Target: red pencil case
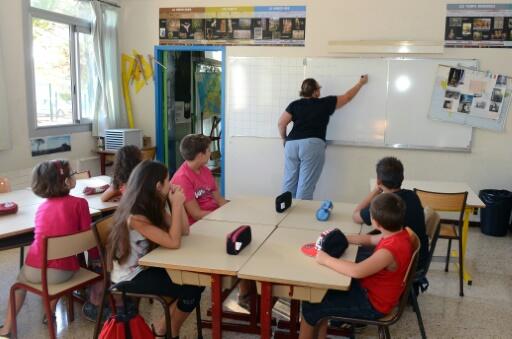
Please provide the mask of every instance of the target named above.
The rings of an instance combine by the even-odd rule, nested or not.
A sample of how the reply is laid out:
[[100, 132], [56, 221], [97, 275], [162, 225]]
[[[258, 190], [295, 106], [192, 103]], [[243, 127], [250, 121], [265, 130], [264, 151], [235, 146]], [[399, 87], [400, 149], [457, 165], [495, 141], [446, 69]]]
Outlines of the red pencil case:
[[102, 193], [106, 191], [106, 190], [111, 186], [107, 184], [99, 187], [85, 187], [83, 190], [83, 194], [88, 195], [90, 195]]
[[252, 238], [251, 229], [249, 225], [242, 225], [237, 228], [233, 231], [227, 235], [226, 244], [226, 250], [228, 254], [232, 255], [236, 255], [239, 253], [251, 242]]
[[16, 203], [12, 202], [6, 202], [4, 203], [0, 203], [0, 215], [5, 215], [17, 213], [18, 209], [18, 205]]

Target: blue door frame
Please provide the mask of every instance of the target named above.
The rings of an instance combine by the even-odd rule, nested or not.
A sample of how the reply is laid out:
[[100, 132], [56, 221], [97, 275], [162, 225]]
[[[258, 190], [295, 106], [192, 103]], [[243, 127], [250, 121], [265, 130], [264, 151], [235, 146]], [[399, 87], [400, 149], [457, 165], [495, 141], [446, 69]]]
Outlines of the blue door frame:
[[[226, 62], [226, 50], [224, 46], [191, 46], [157, 45], [154, 49], [154, 54], [155, 58], [158, 62], [163, 63], [162, 52], [167, 51], [187, 51], [191, 52], [220, 51], [222, 54], [222, 60], [221, 64], [222, 69], [221, 78], [221, 158], [221, 177], [220, 186], [221, 195], [224, 196], [225, 188], [225, 84]], [[162, 94], [160, 89], [163, 83], [162, 73], [158, 71], [153, 73], [155, 74], [155, 113], [156, 117], [155, 121], [156, 135], [157, 154], [156, 156], [158, 160], [165, 163], [165, 146], [167, 142], [165, 139], [165, 129], [168, 127], [162, 123], [168, 119], [164, 119], [164, 114], [162, 104]], [[156, 64], [155, 68], [160, 67]]]

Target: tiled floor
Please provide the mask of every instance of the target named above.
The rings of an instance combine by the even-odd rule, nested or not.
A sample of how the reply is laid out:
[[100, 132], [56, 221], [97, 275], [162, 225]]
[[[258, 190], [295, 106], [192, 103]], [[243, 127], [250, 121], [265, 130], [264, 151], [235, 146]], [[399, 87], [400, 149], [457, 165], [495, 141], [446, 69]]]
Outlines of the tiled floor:
[[[458, 297], [458, 277], [455, 269], [445, 274], [442, 263], [433, 263], [429, 274], [430, 288], [419, 300], [428, 338], [512, 338], [512, 235], [501, 238], [485, 236], [476, 228], [472, 228], [470, 232], [467, 257], [468, 266], [473, 275], [473, 286], [465, 286], [465, 298]], [[18, 318], [19, 332], [20, 338], [47, 338], [47, 327], [41, 324], [42, 315], [41, 302], [37, 297], [30, 294]], [[18, 250], [0, 251], [0, 271], [3, 277], [0, 281], [0, 320], [4, 317], [7, 301], [8, 291], [18, 271]], [[76, 310], [75, 321], [68, 325], [64, 309], [60, 304], [57, 319], [59, 338], [92, 338], [93, 324], [85, 320], [80, 314], [79, 305], [75, 306]], [[417, 322], [414, 314], [409, 308], [398, 323], [390, 329], [392, 336], [400, 338], [419, 337]], [[196, 338], [195, 319], [188, 319], [180, 338]], [[142, 307], [143, 314], [148, 320], [159, 313], [158, 307], [144, 303]], [[224, 338], [255, 338], [259, 337], [229, 332], [224, 332]], [[365, 338], [376, 337], [376, 329], [368, 328], [358, 336]], [[203, 314], [209, 304], [209, 292], [205, 291], [202, 301]], [[438, 244], [439, 255], [445, 252], [445, 244], [441, 239]], [[209, 330], [204, 330], [205, 338], [211, 337]]]

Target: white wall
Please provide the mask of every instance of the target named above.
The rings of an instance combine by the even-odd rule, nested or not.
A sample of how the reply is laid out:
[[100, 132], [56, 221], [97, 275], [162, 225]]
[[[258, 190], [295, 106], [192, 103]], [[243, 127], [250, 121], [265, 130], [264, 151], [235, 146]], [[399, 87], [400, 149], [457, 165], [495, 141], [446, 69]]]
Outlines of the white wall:
[[[158, 8], [163, 7], [196, 6], [289, 5], [307, 5], [306, 47], [228, 47], [228, 56], [329, 56], [327, 45], [328, 40], [443, 40], [447, 0], [392, 0], [386, 1], [372, 0], [318, 0], [288, 1], [283, 0], [251, 1], [200, 1], [122, 0], [120, 48], [122, 52], [130, 52], [134, 48], [144, 55], [153, 52], [153, 46], [158, 44]], [[368, 190], [368, 179], [374, 175], [375, 163], [383, 156], [393, 155], [401, 158], [406, 170], [405, 176], [412, 179], [456, 180], [468, 182], [475, 191], [495, 187], [512, 190], [512, 119], [509, 119], [504, 134], [474, 129], [472, 153], [463, 153], [335, 146], [329, 146], [327, 150], [327, 161], [315, 195], [317, 199], [328, 198], [340, 201], [357, 202]], [[247, 138], [232, 138], [226, 142], [226, 187], [227, 197], [242, 194], [275, 194], [280, 191], [283, 163], [282, 141], [275, 139]], [[512, 49], [446, 49], [444, 54], [435, 57], [456, 58], [478, 58], [482, 68], [512, 76]], [[154, 89], [152, 84], [133, 97], [133, 103], [136, 124], [144, 129], [145, 134], [154, 136]], [[478, 3], [483, 1], [465, 1]]]
[[7, 104], [9, 127], [11, 138], [11, 149], [0, 151], [0, 174], [14, 175], [21, 170], [29, 169], [39, 162], [44, 160], [56, 158], [65, 158], [70, 160], [91, 157], [94, 141], [90, 132], [72, 134], [71, 141], [72, 152], [67, 152], [35, 157], [31, 156], [27, 117], [27, 99], [24, 43], [23, 34], [24, 30], [23, 21], [26, 14], [22, 12], [22, 0], [0, 1], [0, 29], [4, 66], [5, 79], [7, 90]]

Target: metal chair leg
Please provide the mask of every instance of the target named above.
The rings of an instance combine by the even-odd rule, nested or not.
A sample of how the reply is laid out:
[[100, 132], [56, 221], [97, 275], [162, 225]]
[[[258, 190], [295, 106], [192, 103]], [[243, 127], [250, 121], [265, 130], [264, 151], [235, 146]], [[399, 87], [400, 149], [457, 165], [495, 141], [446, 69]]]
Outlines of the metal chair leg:
[[462, 244], [462, 239], [460, 236], [458, 240], [459, 246], [459, 275], [460, 289], [459, 294], [462, 298], [464, 295], [463, 287], [464, 283], [464, 269], [463, 264], [464, 262]]
[[448, 271], [450, 260], [451, 245], [452, 239], [449, 239], [448, 243], [446, 259], [445, 266], [445, 272], [449, 272]]
[[202, 339], [203, 338], [202, 331], [202, 326], [201, 311], [199, 303], [196, 308], [196, 313], [197, 333], [197, 337], [198, 339]]
[[413, 289], [411, 287], [410, 294], [410, 299], [412, 303], [414, 311], [415, 311], [422, 339], [426, 339], [426, 335], [420, 309], [418, 304], [416, 295]]

